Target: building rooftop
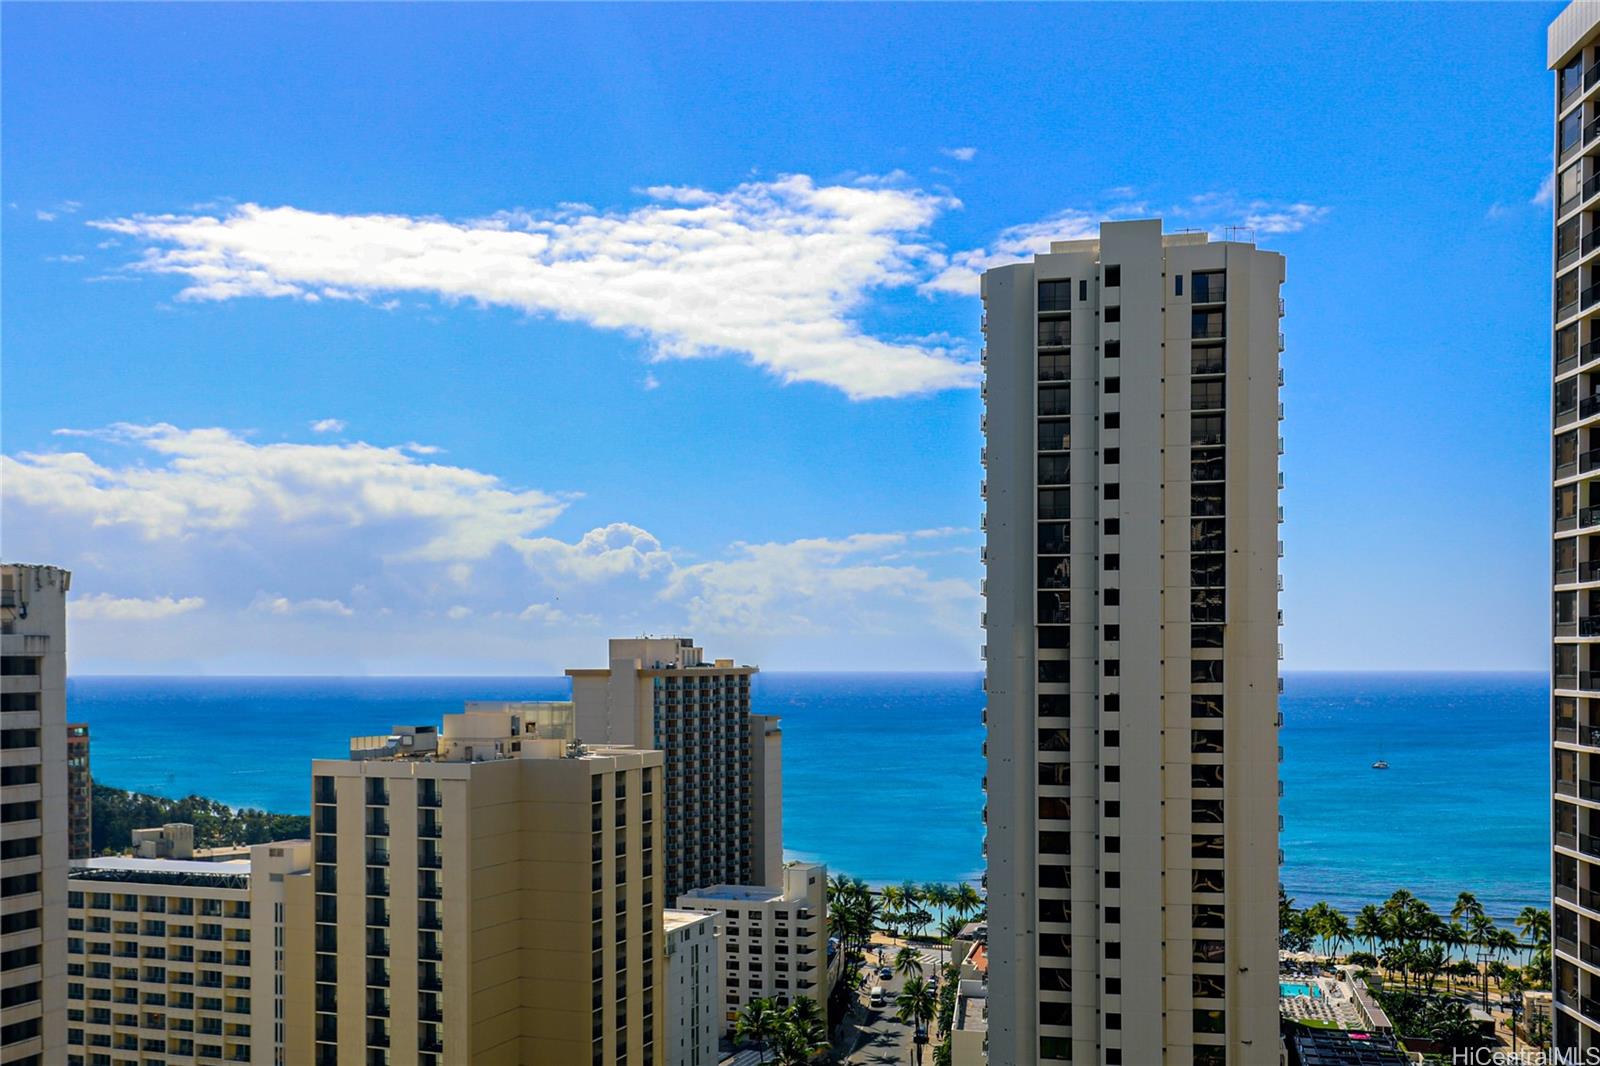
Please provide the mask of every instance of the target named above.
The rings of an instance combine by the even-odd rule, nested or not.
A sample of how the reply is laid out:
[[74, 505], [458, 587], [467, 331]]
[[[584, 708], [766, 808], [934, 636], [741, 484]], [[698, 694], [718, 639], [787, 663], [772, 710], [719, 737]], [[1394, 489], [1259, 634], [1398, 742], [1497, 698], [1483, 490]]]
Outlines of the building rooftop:
[[1394, 1066], [1411, 1062], [1408, 1056], [1401, 1051], [1392, 1037], [1375, 1032], [1318, 1029], [1294, 1026], [1287, 1031], [1291, 1066]]
[[73, 863], [69, 868], [69, 880], [174, 885], [203, 886], [225, 888], [248, 888], [252, 862], [248, 860], [215, 861], [118, 857], [101, 857]]
[[960, 982], [953, 1026], [955, 1030], [971, 1032], [988, 1031], [987, 1013], [987, 988], [979, 981], [966, 980]]
[[669, 932], [698, 921], [703, 921], [709, 916], [706, 912], [668, 908], [663, 908], [663, 925], [665, 930]]
[[728, 885], [724, 884], [705, 887], [686, 892], [685, 896], [709, 900], [723, 900], [735, 902], [767, 902], [781, 899], [783, 895], [782, 889], [769, 886]]

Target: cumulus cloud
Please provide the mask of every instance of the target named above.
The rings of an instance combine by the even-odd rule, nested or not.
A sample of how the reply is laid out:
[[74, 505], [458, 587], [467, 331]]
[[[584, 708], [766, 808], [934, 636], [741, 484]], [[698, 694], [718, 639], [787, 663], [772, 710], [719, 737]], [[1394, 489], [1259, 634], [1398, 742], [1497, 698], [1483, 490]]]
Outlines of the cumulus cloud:
[[144, 599], [133, 597], [120, 597], [101, 593], [74, 597], [68, 601], [73, 621], [154, 621], [197, 610], [205, 606], [204, 598], [196, 596], [177, 598], [167, 596]]
[[966, 147], [949, 147], [940, 149], [942, 154], [960, 161], [966, 162], [974, 159], [977, 153], [977, 148], [968, 146]]
[[471, 222], [381, 214], [346, 215], [243, 203], [221, 215], [143, 215], [94, 221], [93, 226], [130, 238], [145, 249], [133, 269], [187, 278], [180, 300], [216, 301], [247, 297], [285, 297], [314, 302], [418, 294], [552, 315], [646, 338], [656, 359], [698, 358], [737, 354], [787, 382], [813, 382], [837, 388], [856, 399], [913, 395], [975, 384], [978, 367], [955, 351], [883, 340], [868, 334], [852, 319], [874, 289], [916, 284], [937, 256], [926, 243], [925, 230], [954, 200], [883, 180], [866, 179], [850, 185], [820, 185], [802, 174], [721, 191], [665, 186], [642, 190], [653, 202], [629, 210], [601, 212], [580, 204], [545, 212], [511, 211]]
[[1553, 174], [1546, 174], [1542, 180], [1535, 194], [1529, 202], [1538, 206], [1549, 206], [1553, 201], [1555, 181]]
[[[391, 672], [416, 672], [434, 656], [458, 672], [463, 662], [494, 663], [523, 674], [593, 660], [598, 636], [648, 631], [706, 635], [742, 655], [812, 642], [815, 665], [970, 667], [978, 641], [976, 569], [971, 529], [946, 527], [779, 540], [668, 546], [646, 526], [618, 518], [558, 535], [550, 526], [577, 505], [602, 511], [608, 506], [585, 497], [514, 488], [490, 472], [426, 462], [404, 449], [360, 442], [258, 443], [235, 431], [155, 425], [65, 431], [62, 451], [0, 456], [0, 491], [9, 551], [61, 560], [75, 571], [75, 650], [90, 667], [147, 670], [185, 654], [178, 667], [289, 673], [312, 661], [334, 670], [385, 662]], [[133, 584], [154, 574], [185, 594], [157, 597]], [[110, 626], [119, 621], [160, 619], [181, 628]], [[907, 634], [920, 656], [906, 658]]]
[[342, 432], [346, 427], [347, 423], [343, 420], [335, 418], [326, 418], [310, 422], [310, 429], [316, 433], [335, 433]]

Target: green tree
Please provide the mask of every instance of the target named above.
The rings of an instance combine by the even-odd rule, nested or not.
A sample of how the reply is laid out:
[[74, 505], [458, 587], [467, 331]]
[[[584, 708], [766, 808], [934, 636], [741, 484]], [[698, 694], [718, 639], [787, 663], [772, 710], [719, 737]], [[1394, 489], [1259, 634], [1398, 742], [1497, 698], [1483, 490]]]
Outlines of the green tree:
[[899, 949], [895, 956], [893, 965], [895, 970], [903, 976], [909, 978], [913, 976], [920, 978], [924, 969], [919, 950], [907, 945]]
[[[919, 977], [908, 981], [896, 997], [897, 1017], [902, 1023], [912, 1025], [914, 1029], [925, 1029], [933, 1018], [937, 1007], [935, 995], [930, 985], [925, 979]], [[913, 1039], [917, 1062], [921, 1061], [922, 1041]]]
[[[939, 929], [943, 948], [950, 952], [953, 959], [953, 942], [959, 935], [964, 924], [960, 916], [955, 914], [947, 914]], [[945, 956], [941, 953], [941, 964], [944, 960]]]
[[784, 1021], [783, 1010], [773, 998], [759, 997], [752, 1000], [741, 1009], [736, 1020], [734, 1032], [737, 1040], [756, 1042], [759, 1049], [759, 1058], [762, 1063], [766, 1063], [766, 1056]]
[[953, 905], [957, 912], [964, 918], [968, 918], [983, 909], [984, 903], [983, 898], [974, 887], [966, 882], [962, 882], [956, 887]]
[[1354, 936], [1368, 942], [1370, 954], [1377, 955], [1381, 944], [1388, 934], [1382, 913], [1376, 904], [1366, 904], [1357, 914], [1353, 929]]

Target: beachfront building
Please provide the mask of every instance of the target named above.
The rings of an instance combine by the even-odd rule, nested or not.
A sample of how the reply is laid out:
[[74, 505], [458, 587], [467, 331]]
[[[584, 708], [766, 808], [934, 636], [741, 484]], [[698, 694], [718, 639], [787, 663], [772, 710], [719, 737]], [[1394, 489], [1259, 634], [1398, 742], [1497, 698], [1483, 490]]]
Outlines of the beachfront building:
[[1279, 404], [1283, 257], [1245, 242], [1163, 232], [1159, 219], [1103, 223], [1096, 238], [1058, 242], [1027, 262], [984, 273], [987, 776], [988, 1050], [991, 1063], [1244, 1065], [1271, 1060], [1277, 1047], [1278, 711]]
[[718, 955], [717, 919], [715, 914], [668, 908], [662, 913], [666, 947], [664, 1012], [665, 1018], [666, 1066], [715, 1066], [720, 1061], [719, 1038], [721, 1023], [718, 988], [721, 972]]
[[69, 860], [88, 858], [92, 853], [92, 781], [90, 769], [90, 740], [89, 725], [82, 723], [68, 723], [67, 728], [67, 743]]
[[115, 1062], [186, 1064], [229, 1061], [285, 1066], [284, 903], [285, 877], [309, 869], [310, 842], [301, 840], [255, 845], [245, 860], [208, 862], [184, 858], [105, 857], [73, 864], [67, 884], [68, 931], [67, 1066]]
[[730, 658], [708, 662], [691, 638], [611, 639], [606, 669], [569, 669], [580, 740], [660, 749], [666, 757], [665, 821], [667, 898], [708, 885], [777, 883], [782, 865], [781, 814], [781, 735], [777, 718], [750, 713], [750, 684], [757, 667], [737, 665]]
[[1553, 795], [1553, 1041], [1558, 1048], [1592, 1055], [1600, 1044], [1600, 832], [1600, 462], [1600, 271], [1600, 94], [1600, 3], [1574, 2], [1548, 28], [1548, 61], [1554, 77], [1553, 413]]
[[678, 908], [717, 916], [720, 961], [723, 970], [720, 1021], [721, 1032], [731, 1032], [742, 1006], [757, 998], [775, 998], [784, 1004], [801, 997], [813, 999], [825, 1017], [834, 968], [830, 966], [826, 912], [827, 872], [823, 864], [793, 862], [781, 866], [781, 878], [770, 886], [713, 885], [684, 894], [676, 900]]
[[66, 1034], [66, 881], [69, 835], [66, 711], [66, 596], [70, 587], [71, 573], [53, 566], [0, 564], [0, 935], [0, 1064], [52, 1064], [64, 1061]]
[[289, 1058], [293, 1063], [331, 1066], [543, 1063], [660, 1065], [665, 1051], [660, 984], [665, 965], [662, 876], [656, 844], [661, 817], [662, 754], [633, 748], [576, 745], [570, 704], [475, 704], [435, 726], [397, 727], [386, 735], [352, 738], [349, 758], [312, 762], [312, 871], [289, 881]]

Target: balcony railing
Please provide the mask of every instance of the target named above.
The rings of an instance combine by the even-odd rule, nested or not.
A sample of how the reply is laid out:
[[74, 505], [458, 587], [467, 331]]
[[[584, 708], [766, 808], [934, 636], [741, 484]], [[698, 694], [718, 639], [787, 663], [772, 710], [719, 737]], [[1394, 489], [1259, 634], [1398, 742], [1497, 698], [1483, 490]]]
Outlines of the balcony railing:
[[1205, 286], [1195, 286], [1192, 297], [1192, 303], [1199, 304], [1224, 302], [1226, 298], [1226, 286], [1213, 284]]
[[1578, 527], [1583, 528], [1600, 524], [1600, 506], [1589, 506], [1578, 509]]

